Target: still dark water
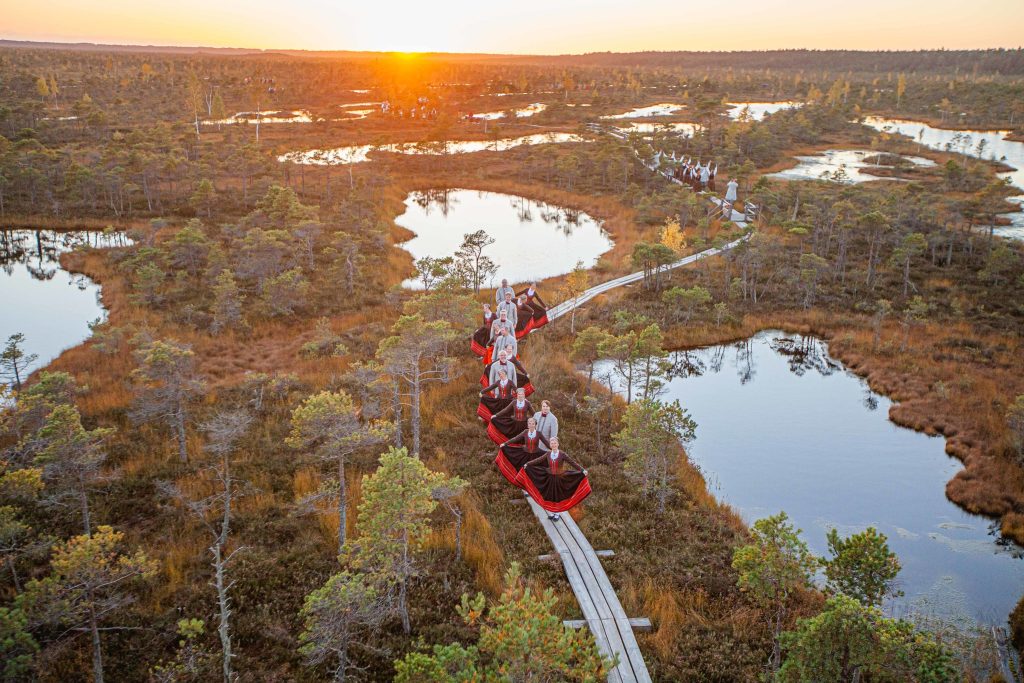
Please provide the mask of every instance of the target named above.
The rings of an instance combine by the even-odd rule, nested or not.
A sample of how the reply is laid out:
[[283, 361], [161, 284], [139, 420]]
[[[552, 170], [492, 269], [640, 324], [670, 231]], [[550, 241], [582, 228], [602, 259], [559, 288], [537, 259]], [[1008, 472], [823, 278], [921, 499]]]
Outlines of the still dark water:
[[944, 497], [944, 485], [962, 466], [944, 453], [944, 440], [902, 428], [887, 420], [891, 400], [869, 390], [866, 383], [829, 357], [822, 340], [767, 331], [740, 343], [672, 354], [679, 375], [669, 383], [663, 400], [678, 399], [698, 423], [697, 438], [690, 448], [691, 459], [703, 470], [713, 495], [734, 507], [748, 523], [785, 509], [816, 555], [827, 555], [826, 533], [831, 527], [846, 535], [873, 525], [888, 536], [891, 549], [899, 555], [903, 568], [898, 579], [905, 596], [888, 607], [897, 614], [912, 610], [949, 617], [970, 618], [986, 623], [1003, 623], [1024, 591], [1024, 564], [1017, 546], [999, 544], [991, 520], [966, 513]]
[[59, 262], [59, 254], [81, 246], [105, 247], [126, 245], [128, 241], [123, 235], [89, 231], [64, 232], [21, 230], [0, 230], [0, 343], [5, 342], [10, 335], [20, 332], [26, 336], [25, 351], [39, 355], [38, 361], [31, 369], [44, 366], [66, 349], [80, 343], [90, 336], [89, 322], [106, 316], [99, 300], [100, 286], [84, 276], [72, 274], [62, 269]]

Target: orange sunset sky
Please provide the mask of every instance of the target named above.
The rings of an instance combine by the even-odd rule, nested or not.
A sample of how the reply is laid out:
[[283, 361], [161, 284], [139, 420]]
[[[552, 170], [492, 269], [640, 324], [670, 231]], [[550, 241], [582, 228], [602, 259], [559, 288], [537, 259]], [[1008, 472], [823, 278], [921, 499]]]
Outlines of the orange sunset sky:
[[271, 48], [526, 53], [549, 54], [600, 51], [819, 48], [886, 49], [1016, 47], [1024, 43], [1024, 0], [861, 0], [842, 2], [815, 0], [720, 0], [714, 3], [683, 0], [518, 0], [509, 3], [484, 0], [368, 0], [173, 0], [0, 0], [0, 39]]

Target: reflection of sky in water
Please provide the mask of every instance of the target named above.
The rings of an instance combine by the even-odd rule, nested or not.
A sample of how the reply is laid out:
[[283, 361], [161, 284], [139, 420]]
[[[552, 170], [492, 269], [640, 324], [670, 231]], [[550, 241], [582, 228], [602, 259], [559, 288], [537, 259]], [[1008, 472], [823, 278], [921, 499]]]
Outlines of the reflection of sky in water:
[[64, 351], [89, 337], [88, 323], [106, 315], [98, 300], [99, 286], [83, 276], [73, 275], [61, 269], [57, 259], [58, 254], [69, 250], [79, 243], [97, 246], [111, 246], [123, 242], [124, 237], [109, 237], [96, 232], [57, 233], [43, 231], [16, 230], [0, 232], [0, 298], [4, 302], [0, 315], [0, 342], [4, 342], [12, 334], [20, 332], [26, 336], [25, 350], [39, 355], [39, 359], [33, 369], [41, 367]]
[[[567, 273], [580, 261], [590, 268], [603, 253], [611, 249], [613, 243], [601, 227], [601, 223], [586, 214], [512, 195], [471, 190], [450, 190], [411, 194], [405, 201], [406, 211], [396, 219], [396, 223], [416, 233], [416, 237], [400, 245], [416, 258], [450, 256], [459, 248], [465, 235], [483, 228], [496, 241], [483, 252], [497, 263], [499, 270], [493, 282], [506, 278], [516, 284]], [[405, 286], [418, 287], [414, 281], [408, 281]]]
[[[544, 103], [534, 103], [522, 108], [514, 110], [516, 118], [528, 118], [545, 110], [548, 105]], [[473, 118], [483, 120], [497, 120], [506, 117], [506, 111], [493, 111], [483, 113], [473, 114]]]
[[635, 108], [629, 111], [619, 114], [602, 116], [603, 119], [619, 119], [640, 118], [656, 116], [665, 116], [674, 114], [684, 109], [686, 105], [682, 104], [663, 103], [643, 107]]
[[[886, 168], [872, 163], [867, 163], [865, 159], [872, 156], [878, 156], [877, 152], [862, 150], [828, 150], [816, 155], [794, 157], [799, 161], [798, 165], [790, 169], [771, 174], [766, 177], [790, 180], [818, 180], [822, 179], [835, 180], [840, 177], [836, 174], [841, 171], [844, 183], [857, 183], [887, 179], [892, 180], [896, 179], [861, 172], [861, 169]], [[899, 156], [900, 162], [922, 167], [935, 167], [935, 162], [926, 158], [913, 156]]]
[[[373, 151], [420, 155], [440, 155], [444, 153], [439, 143], [397, 143], [377, 146], [365, 145], [313, 150], [287, 153], [278, 157], [278, 161], [315, 165], [339, 165], [366, 162]], [[502, 151], [524, 145], [576, 142], [585, 140], [580, 135], [566, 133], [541, 133], [531, 135], [493, 140], [469, 141], [456, 141], [448, 142], [446, 148], [448, 154], [471, 153], [485, 151]]]
[[[960, 131], [937, 128], [915, 121], [874, 117], [867, 117], [863, 123], [877, 130], [906, 135], [923, 145], [932, 149], [957, 153], [1004, 162], [1014, 167], [1013, 171], [999, 175], [1009, 179], [1014, 186], [1024, 191], [1024, 143], [1005, 139], [1008, 131]], [[1024, 239], [1024, 212], [1006, 214], [1012, 226], [997, 228], [997, 234], [1013, 239]], [[1024, 194], [1011, 199], [1017, 205], [1024, 204]]]
[[[817, 340], [764, 331], [746, 342], [672, 354], [679, 374], [687, 367], [694, 375], [673, 378], [663, 399], [678, 399], [698, 423], [697, 437], [689, 452], [706, 477], [710, 491], [719, 499], [735, 507], [747, 523], [785, 509], [816, 555], [827, 555], [826, 531], [834, 526], [844, 535], [873, 525], [886, 535], [903, 566], [899, 579], [906, 596], [894, 608], [927, 602], [931, 611], [966, 611], [966, 616], [1002, 624], [1024, 590], [1024, 561], [994, 541], [990, 520], [969, 514], [945, 499], [945, 484], [962, 466], [944, 453], [944, 440], [901, 428], [886, 419], [891, 402], [828, 357], [825, 346]], [[950, 587], [963, 596], [960, 607], [951, 598]]]
[[746, 108], [749, 115], [752, 120], [762, 120], [766, 115], [774, 113], [781, 110], [791, 108], [798, 105], [798, 102], [788, 101], [780, 102], [754, 102], [728, 103], [729, 109], [727, 113], [731, 119], [738, 119]]
[[256, 123], [258, 119], [260, 124], [277, 123], [312, 123], [312, 118], [308, 111], [289, 111], [271, 110], [256, 112], [239, 112], [227, 118], [218, 120], [206, 120], [201, 122], [207, 125]]

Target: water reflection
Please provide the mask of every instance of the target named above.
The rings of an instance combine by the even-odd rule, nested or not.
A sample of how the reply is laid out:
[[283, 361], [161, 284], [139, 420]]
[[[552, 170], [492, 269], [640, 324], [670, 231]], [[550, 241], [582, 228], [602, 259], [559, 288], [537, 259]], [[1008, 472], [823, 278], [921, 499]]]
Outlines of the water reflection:
[[278, 161], [312, 165], [342, 165], [369, 161], [370, 154], [377, 152], [414, 155], [435, 155], [471, 153], [485, 151], [503, 151], [524, 145], [548, 144], [585, 141], [583, 137], [568, 133], [543, 133], [515, 137], [490, 140], [466, 141], [393, 143], [381, 145], [361, 145], [287, 153], [278, 157]]
[[0, 343], [18, 331], [26, 335], [26, 351], [39, 355], [38, 366], [45, 365], [62, 351], [79, 343], [90, 336], [89, 322], [106, 315], [99, 301], [99, 286], [86, 277], [69, 273], [61, 268], [59, 258], [61, 253], [83, 246], [99, 248], [128, 245], [128, 239], [121, 233], [109, 234], [95, 231], [61, 232], [25, 230], [1, 230], [0, 235], [0, 297], [4, 301], [3, 314], [0, 318]]
[[643, 107], [639, 107], [620, 114], [602, 116], [601, 118], [611, 120], [618, 119], [641, 118], [672, 115], [685, 109], [686, 105], [682, 104], [664, 103]]
[[257, 121], [261, 124], [284, 123], [311, 123], [313, 119], [309, 112], [304, 110], [287, 111], [270, 110], [264, 111], [238, 112], [227, 118], [223, 119], [201, 121], [206, 125], [257, 123]]
[[936, 166], [935, 162], [926, 158], [914, 156], [900, 156], [863, 150], [826, 150], [818, 154], [794, 157], [799, 162], [795, 167], [767, 175], [767, 177], [789, 180], [822, 180], [850, 184], [881, 180], [902, 180], [894, 178], [872, 174], [870, 170], [907, 168], [916, 167], [926, 168]]
[[[614, 246], [600, 222], [578, 210], [557, 206], [515, 195], [459, 189], [445, 189], [410, 193], [405, 202], [406, 211], [395, 220], [397, 224], [414, 232], [416, 236], [402, 245], [414, 258], [451, 256], [458, 249], [465, 234], [483, 229], [496, 241], [484, 251], [500, 267], [495, 279], [507, 278], [515, 284], [567, 273], [581, 260], [588, 267]], [[410, 279], [404, 286], [415, 288], [421, 285]]]
[[[785, 509], [817, 555], [827, 554], [826, 532], [833, 527], [847, 534], [873, 525], [888, 536], [890, 545], [904, 564], [899, 579], [905, 597], [887, 607], [895, 613], [920, 608], [944, 616], [970, 617], [988, 623], [1003, 623], [1024, 588], [1024, 564], [1019, 547], [1000, 540], [993, 521], [967, 513], [945, 499], [945, 484], [962, 466], [944, 453], [944, 440], [899, 427], [886, 418], [893, 402], [878, 394], [829, 355], [826, 343], [814, 337], [764, 332], [741, 342], [670, 354], [673, 374], [666, 386], [665, 399], [679, 399], [698, 423], [697, 438], [689, 453], [718, 498], [734, 506], [748, 523]], [[599, 377], [608, 372], [604, 365], [596, 370]]]
[[[544, 103], [534, 103], [522, 108], [515, 109], [515, 118], [528, 118], [544, 111], [548, 105]], [[473, 114], [471, 118], [482, 120], [498, 120], [506, 117], [507, 111], [493, 111], [489, 112]]]
[[742, 119], [760, 121], [766, 116], [781, 110], [799, 106], [800, 103], [793, 101], [783, 101], [779, 102], [752, 102], [728, 103], [729, 109], [727, 113], [730, 119], [737, 120]]

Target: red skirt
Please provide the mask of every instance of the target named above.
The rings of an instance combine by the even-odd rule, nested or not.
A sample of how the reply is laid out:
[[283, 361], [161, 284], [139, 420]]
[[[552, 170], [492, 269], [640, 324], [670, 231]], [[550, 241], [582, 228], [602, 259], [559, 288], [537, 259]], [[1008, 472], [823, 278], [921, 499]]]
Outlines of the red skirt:
[[473, 353], [481, 357], [486, 355], [489, 342], [490, 331], [488, 326], [482, 326], [471, 336], [471, 349]]
[[515, 335], [517, 339], [521, 339], [532, 331], [533, 327], [533, 318], [524, 316], [518, 320], [515, 331]]
[[513, 401], [514, 397], [504, 398], [498, 398], [487, 395], [481, 398], [477, 410], [477, 415], [489, 423], [491, 416], [497, 413]]
[[519, 472], [525, 464], [541, 455], [543, 451], [527, 452], [524, 446], [512, 445], [507, 445], [499, 448], [495, 459], [495, 463], [503, 476], [512, 484], [518, 487], [523, 488], [517, 480], [517, 476]]
[[[495, 443], [499, 445], [521, 433], [527, 426], [527, 420], [517, 421], [512, 416], [506, 415], [494, 417], [489, 421], [487, 428], [488, 435]], [[539, 453], [533, 457], [539, 457]]]
[[534, 308], [534, 312], [530, 327], [531, 332], [542, 327], [548, 323], [547, 310], [538, 304], [534, 303], [530, 305]]
[[545, 510], [551, 513], [558, 513], [567, 511], [584, 500], [592, 492], [588, 478], [581, 472], [575, 470], [553, 475], [546, 463], [524, 466], [516, 476], [516, 483], [520, 486]]

